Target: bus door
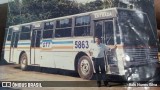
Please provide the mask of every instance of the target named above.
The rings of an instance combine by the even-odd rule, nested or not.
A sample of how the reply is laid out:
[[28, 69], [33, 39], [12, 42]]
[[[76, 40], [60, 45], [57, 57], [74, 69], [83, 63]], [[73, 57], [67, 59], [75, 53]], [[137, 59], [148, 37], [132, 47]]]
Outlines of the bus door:
[[13, 55], [17, 54], [15, 52], [16, 47], [17, 48], [19, 37], [19, 32], [13, 32], [12, 34], [11, 41], [10, 54], [10, 62], [13, 63], [14, 63], [14, 58], [15, 56]]
[[41, 29], [36, 30], [38, 29], [36, 29], [32, 31], [32, 35], [31, 44], [31, 64], [36, 64], [39, 62], [36, 62], [36, 59], [38, 59], [39, 51], [40, 47], [41, 33]]
[[[115, 45], [115, 39], [114, 34], [115, 36], [114, 31], [115, 33], [114, 25], [114, 21], [113, 19], [111, 20], [106, 20], [96, 21], [95, 24], [95, 36], [101, 37], [102, 39], [102, 43], [106, 44], [107, 46], [111, 46]], [[114, 73], [118, 74], [119, 73], [118, 64], [116, 53], [114, 50], [110, 50], [112, 51], [106, 52], [106, 65], [109, 72], [109, 73], [113, 74]]]

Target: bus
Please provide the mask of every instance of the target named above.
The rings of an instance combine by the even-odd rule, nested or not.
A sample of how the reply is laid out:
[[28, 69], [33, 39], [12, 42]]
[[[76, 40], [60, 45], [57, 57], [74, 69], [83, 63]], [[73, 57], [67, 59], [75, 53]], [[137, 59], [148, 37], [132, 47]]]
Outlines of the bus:
[[105, 9], [72, 15], [50, 19], [33, 22], [11, 26], [8, 29], [6, 40], [4, 48], [4, 58], [7, 62], [11, 63], [20, 64], [21, 70], [26, 70], [28, 66], [36, 66], [69, 70], [73, 70], [77, 72], [81, 78], [86, 79], [91, 79], [95, 71], [91, 57], [88, 52], [90, 48], [91, 44], [93, 44], [95, 36], [101, 37], [104, 44], [111, 48], [117, 45], [117, 50], [110, 50], [106, 55], [105, 64], [106, 62], [106, 75], [113, 76], [118, 76], [123, 77], [127, 80], [136, 80], [145, 79], [150, 77], [154, 75], [156, 67], [158, 60], [157, 37], [156, 33], [153, 29], [149, 18], [147, 14], [143, 12], [138, 10], [119, 8], [108, 8], [110, 9]]

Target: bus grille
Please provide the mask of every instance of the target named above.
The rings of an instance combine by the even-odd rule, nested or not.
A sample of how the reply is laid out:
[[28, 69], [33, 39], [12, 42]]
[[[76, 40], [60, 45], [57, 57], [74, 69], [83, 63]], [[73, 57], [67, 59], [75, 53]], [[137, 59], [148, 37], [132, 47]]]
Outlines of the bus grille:
[[139, 49], [132, 48], [134, 49], [125, 49], [125, 53], [130, 56], [133, 60], [134, 61], [131, 61], [133, 66], [133, 64], [136, 65], [148, 64], [151, 63], [158, 62], [158, 49], [154, 48], [150, 49], [146, 49], [142, 48], [143, 49], [137, 48]]

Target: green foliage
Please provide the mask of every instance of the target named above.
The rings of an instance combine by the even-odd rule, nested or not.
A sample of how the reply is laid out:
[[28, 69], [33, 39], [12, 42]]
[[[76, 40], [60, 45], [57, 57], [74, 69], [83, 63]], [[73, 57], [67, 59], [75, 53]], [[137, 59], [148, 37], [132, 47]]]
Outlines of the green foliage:
[[[70, 15], [87, 12], [90, 11], [98, 10], [113, 7], [126, 7], [127, 9], [127, 4], [124, 3], [126, 2], [122, 2], [119, 0], [97, 0], [86, 3], [85, 4], [83, 3], [75, 2], [79, 0], [9, 0], [10, 2], [9, 1], [8, 19], [8, 26], [31, 22], [35, 21], [48, 19], [65, 16]], [[145, 12], [147, 12], [150, 18], [151, 18], [154, 12], [153, 9], [153, 7], [148, 7], [148, 5], [153, 6], [151, 5], [153, 1], [151, 0], [142, 0], [134, 1], [130, 0], [130, 4], [134, 4], [135, 7], [140, 9]]]
[[97, 0], [92, 2], [89, 2], [84, 4], [76, 2], [73, 0], [10, 0], [9, 4], [8, 17], [8, 26], [15, 25], [23, 23], [26, 23], [35, 21], [49, 19], [59, 17], [70, 15], [86, 12], [91, 11], [102, 9], [104, 8], [104, 5], [102, 1], [101, 0]]

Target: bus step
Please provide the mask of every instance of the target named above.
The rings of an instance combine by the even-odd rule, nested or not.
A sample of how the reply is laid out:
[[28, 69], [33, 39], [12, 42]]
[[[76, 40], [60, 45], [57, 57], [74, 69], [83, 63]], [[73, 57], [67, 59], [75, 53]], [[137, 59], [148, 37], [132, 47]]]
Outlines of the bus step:
[[32, 64], [29, 66], [41, 66], [38, 64]]
[[12, 64], [16, 64], [16, 62], [9, 61], [11, 62], [8, 63]]

